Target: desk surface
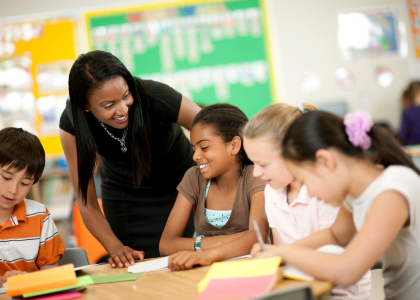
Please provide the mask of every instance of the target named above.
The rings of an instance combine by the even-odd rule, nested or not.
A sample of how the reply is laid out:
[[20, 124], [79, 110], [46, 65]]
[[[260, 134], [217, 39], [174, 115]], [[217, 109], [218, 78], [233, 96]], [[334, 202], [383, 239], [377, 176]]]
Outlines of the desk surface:
[[[86, 290], [82, 292], [84, 299], [94, 300], [105, 299], [124, 299], [179, 300], [195, 300], [197, 296], [197, 284], [205, 275], [210, 267], [202, 267], [187, 271], [169, 272], [168, 270], [146, 273], [134, 281], [130, 281], [113, 283], [92, 285], [88, 286]], [[315, 296], [320, 296], [329, 292], [333, 286], [331, 283], [318, 281], [308, 282], [282, 279], [280, 275], [278, 280], [272, 290], [284, 289], [302, 285], [310, 285], [312, 291]], [[107, 275], [123, 274], [127, 273], [127, 269], [112, 269], [108, 264], [85, 269], [83, 273], [96, 276]], [[7, 299], [11, 299], [4, 294], [0, 296], [0, 300]], [[278, 272], [281, 274], [281, 267]]]

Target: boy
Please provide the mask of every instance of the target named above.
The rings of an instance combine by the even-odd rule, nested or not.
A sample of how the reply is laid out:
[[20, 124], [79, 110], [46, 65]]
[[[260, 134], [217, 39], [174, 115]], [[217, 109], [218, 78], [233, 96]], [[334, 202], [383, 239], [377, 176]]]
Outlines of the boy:
[[54, 223], [48, 211], [44, 205], [35, 201], [25, 199], [26, 196], [33, 184], [37, 182], [41, 176], [45, 165], [45, 152], [38, 138], [34, 135], [19, 128], [9, 128], [0, 130], [0, 281], [5, 283], [8, 277], [19, 274], [45, 269], [58, 265], [58, 261], [63, 255], [65, 248]]

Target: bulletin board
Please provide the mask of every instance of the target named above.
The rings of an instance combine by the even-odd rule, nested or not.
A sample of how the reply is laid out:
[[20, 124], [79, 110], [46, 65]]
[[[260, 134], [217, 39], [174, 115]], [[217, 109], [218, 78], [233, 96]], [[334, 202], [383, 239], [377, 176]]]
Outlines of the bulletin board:
[[229, 103], [241, 108], [247, 116], [251, 117], [262, 108], [275, 101], [275, 93], [270, 58], [266, 20], [263, 1], [255, 0], [232, 0], [230, 1], [192, 1], [94, 12], [85, 14], [89, 45], [91, 50], [103, 50], [113, 53], [123, 62], [133, 75], [145, 79], [151, 79], [168, 84], [198, 104], [207, 105], [218, 103]]
[[17, 23], [0, 24], [0, 112], [2, 127], [12, 126], [21, 127], [35, 134], [39, 137], [47, 155], [61, 154], [63, 152], [59, 136], [59, 119], [65, 106], [65, 102], [68, 97], [68, 74], [79, 50], [77, 39], [77, 25], [76, 18], [70, 17], [62, 17], [33, 21], [28, 21]]

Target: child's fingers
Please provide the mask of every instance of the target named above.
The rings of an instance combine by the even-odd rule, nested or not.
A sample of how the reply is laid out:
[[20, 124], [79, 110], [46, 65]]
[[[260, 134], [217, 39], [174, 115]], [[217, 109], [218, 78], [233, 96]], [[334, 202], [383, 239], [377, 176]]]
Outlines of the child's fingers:
[[261, 253], [261, 247], [259, 243], [255, 243], [252, 248], [250, 253], [253, 257], [257, 255], [260, 251]]
[[112, 257], [108, 259], [108, 261], [112, 268], [115, 268], [116, 266], [116, 264], [113, 258]]

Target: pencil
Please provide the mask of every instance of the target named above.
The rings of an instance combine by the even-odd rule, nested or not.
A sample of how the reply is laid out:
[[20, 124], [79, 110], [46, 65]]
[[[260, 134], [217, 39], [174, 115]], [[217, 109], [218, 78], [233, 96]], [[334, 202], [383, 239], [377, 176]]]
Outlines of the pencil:
[[253, 226], [257, 236], [257, 238], [260, 244], [262, 252], [263, 251], [265, 251], [265, 247], [261, 233], [259, 229], [259, 227], [256, 221], [257, 220], [253, 220]]

